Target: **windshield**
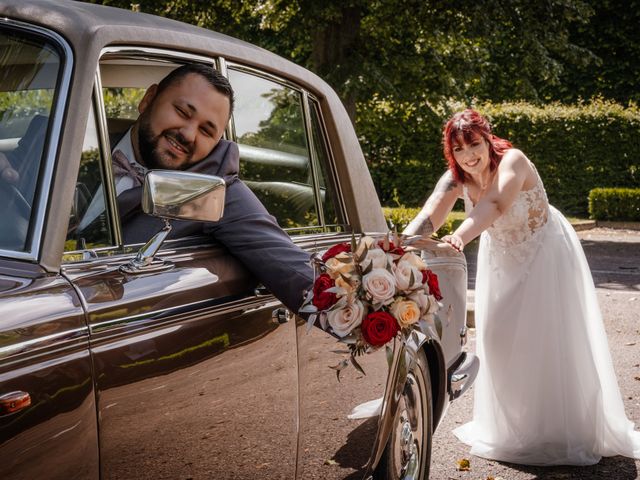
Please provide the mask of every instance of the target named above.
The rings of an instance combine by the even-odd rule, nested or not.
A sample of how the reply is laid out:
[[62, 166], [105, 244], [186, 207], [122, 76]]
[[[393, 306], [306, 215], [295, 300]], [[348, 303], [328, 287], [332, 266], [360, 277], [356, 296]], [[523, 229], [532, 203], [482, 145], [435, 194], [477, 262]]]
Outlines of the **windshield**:
[[32, 207], [37, 195], [38, 179], [40, 175], [47, 132], [60, 66], [60, 56], [53, 44], [33, 34], [6, 29], [0, 31], [0, 220], [0, 250], [23, 251], [27, 249], [27, 243], [32, 217]]

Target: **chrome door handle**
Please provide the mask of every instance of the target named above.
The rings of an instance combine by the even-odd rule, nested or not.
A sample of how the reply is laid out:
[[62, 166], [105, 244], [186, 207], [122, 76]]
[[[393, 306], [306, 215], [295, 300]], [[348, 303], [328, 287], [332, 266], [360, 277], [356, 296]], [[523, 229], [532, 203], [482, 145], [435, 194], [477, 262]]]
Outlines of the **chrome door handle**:
[[0, 415], [7, 415], [21, 410], [31, 405], [31, 399], [29, 393], [21, 391], [15, 391], [0, 395]]
[[293, 316], [289, 310], [283, 307], [273, 309], [272, 314], [272, 319], [275, 323], [282, 324], [287, 323]]

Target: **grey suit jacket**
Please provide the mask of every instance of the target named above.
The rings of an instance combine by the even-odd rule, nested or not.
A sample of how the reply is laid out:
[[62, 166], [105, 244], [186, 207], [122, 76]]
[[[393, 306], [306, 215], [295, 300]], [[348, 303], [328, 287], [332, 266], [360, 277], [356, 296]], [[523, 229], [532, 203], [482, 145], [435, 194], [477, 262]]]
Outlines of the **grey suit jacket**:
[[[169, 238], [178, 238], [190, 235], [204, 234], [210, 236], [225, 247], [235, 257], [286, 306], [295, 313], [303, 301], [303, 291], [311, 286], [314, 274], [309, 264], [309, 254], [295, 245], [249, 188], [238, 178], [239, 164], [239, 152], [237, 144], [222, 139], [209, 156], [187, 170], [223, 177], [227, 186], [223, 219], [217, 222], [171, 221], [173, 228]], [[125, 191], [118, 196], [118, 206], [121, 218], [125, 243], [138, 243], [145, 242], [163, 227], [163, 221], [143, 213], [141, 207], [142, 186]]]

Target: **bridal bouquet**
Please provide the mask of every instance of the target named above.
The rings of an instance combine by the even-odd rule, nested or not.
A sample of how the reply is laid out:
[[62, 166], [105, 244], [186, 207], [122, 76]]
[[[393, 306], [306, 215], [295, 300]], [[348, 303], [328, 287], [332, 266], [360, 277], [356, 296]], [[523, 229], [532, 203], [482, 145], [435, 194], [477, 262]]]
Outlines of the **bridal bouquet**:
[[[442, 298], [437, 277], [418, 254], [402, 246], [398, 236], [388, 234], [382, 239], [375, 239], [367, 236], [334, 245], [321, 256], [316, 255], [312, 260], [316, 273], [313, 289], [307, 295], [300, 312], [309, 314], [308, 329], [317, 321], [322, 329], [332, 332], [350, 347], [350, 361], [359, 371], [364, 372], [354, 357], [372, 351], [389, 343], [397, 336], [406, 336], [421, 322], [429, 329], [438, 331], [434, 315], [441, 306], [439, 302]], [[348, 365], [346, 358], [335, 367], [339, 381], [340, 370]]]

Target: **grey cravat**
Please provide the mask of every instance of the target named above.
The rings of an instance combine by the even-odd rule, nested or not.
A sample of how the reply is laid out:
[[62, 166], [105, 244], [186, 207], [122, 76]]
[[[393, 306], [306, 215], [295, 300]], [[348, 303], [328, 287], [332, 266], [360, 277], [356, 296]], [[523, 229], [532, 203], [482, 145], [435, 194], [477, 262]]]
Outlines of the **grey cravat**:
[[140, 168], [138, 168], [130, 162], [121, 150], [117, 149], [112, 154], [112, 167], [113, 173], [115, 178], [126, 176], [132, 178], [135, 187], [143, 185], [145, 172]]

